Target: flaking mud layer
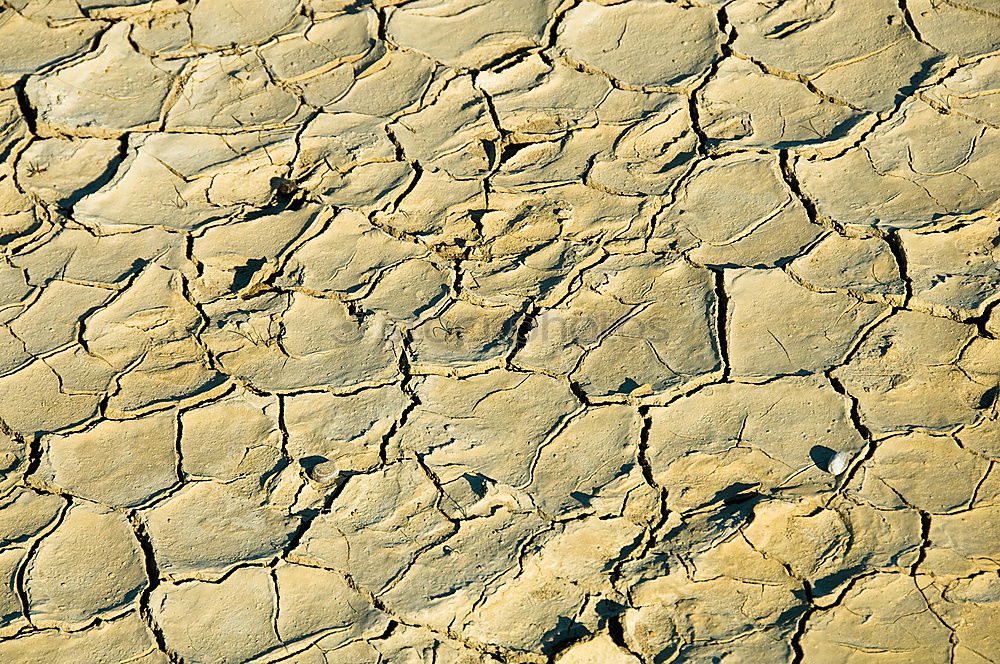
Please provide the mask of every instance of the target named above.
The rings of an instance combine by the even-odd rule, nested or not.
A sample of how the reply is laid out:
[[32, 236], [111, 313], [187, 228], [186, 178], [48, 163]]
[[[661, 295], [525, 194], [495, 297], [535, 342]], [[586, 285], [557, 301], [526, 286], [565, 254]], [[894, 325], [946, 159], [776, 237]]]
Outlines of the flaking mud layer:
[[1000, 660], [1000, 180], [1000, 4], [985, 0], [0, 0], [0, 662], [15, 664], [550, 664], [984, 664]]

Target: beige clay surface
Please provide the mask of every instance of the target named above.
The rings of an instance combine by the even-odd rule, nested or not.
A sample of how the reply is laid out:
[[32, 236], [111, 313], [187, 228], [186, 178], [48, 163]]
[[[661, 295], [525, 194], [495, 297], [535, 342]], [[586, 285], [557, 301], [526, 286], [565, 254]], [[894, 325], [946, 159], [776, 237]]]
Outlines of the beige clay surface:
[[996, 0], [0, 0], [0, 664], [984, 664], [1000, 662], [1000, 1]]

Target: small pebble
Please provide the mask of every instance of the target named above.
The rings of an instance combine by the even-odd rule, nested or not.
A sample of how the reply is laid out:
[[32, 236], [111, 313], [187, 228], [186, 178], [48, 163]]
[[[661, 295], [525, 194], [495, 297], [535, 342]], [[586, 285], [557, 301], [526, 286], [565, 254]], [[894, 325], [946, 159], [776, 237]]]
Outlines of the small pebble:
[[839, 475], [845, 471], [847, 467], [849, 459], [846, 453], [842, 451], [839, 451], [831, 457], [828, 463], [828, 472], [834, 475]]
[[309, 479], [320, 484], [329, 484], [334, 482], [338, 479], [340, 472], [335, 462], [331, 461], [324, 461], [313, 466], [306, 471], [306, 473]]

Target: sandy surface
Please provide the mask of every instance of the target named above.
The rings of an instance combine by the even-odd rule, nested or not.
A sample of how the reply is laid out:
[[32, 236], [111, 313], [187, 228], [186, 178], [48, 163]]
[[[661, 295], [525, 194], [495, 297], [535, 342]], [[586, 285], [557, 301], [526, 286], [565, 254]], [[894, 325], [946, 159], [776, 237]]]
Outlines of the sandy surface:
[[985, 0], [0, 0], [0, 662], [11, 664], [476, 664], [986, 664], [1000, 660], [1000, 203], [1000, 4]]

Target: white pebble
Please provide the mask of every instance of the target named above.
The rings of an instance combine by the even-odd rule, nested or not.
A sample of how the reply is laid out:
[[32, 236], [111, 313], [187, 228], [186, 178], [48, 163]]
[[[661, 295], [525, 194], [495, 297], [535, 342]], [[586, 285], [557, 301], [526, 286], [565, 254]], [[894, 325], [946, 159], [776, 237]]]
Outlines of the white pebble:
[[843, 451], [839, 451], [831, 457], [828, 463], [828, 472], [834, 475], [840, 475], [847, 467], [849, 459], [847, 454]]

